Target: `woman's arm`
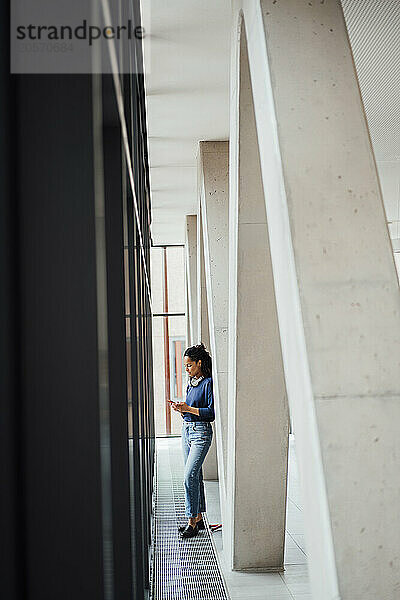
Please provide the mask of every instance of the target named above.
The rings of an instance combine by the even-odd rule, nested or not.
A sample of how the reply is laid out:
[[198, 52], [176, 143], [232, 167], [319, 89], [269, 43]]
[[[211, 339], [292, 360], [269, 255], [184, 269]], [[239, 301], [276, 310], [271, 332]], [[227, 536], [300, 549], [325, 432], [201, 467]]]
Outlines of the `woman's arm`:
[[206, 384], [204, 391], [205, 393], [205, 398], [207, 406], [199, 408], [199, 416], [206, 420], [215, 420], [213, 391], [212, 380], [209, 380]]
[[187, 405], [185, 401], [181, 403], [172, 403], [172, 407], [177, 411], [183, 413], [190, 413], [198, 416], [199, 414], [199, 408], [192, 407]]

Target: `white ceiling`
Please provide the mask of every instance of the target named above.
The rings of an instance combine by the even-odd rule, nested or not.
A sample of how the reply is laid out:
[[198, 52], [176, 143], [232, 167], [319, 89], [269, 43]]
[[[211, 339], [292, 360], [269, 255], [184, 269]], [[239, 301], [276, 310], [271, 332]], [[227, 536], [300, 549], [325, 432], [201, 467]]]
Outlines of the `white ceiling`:
[[[230, 0], [151, 0], [149, 51], [146, 55], [146, 84], [150, 171], [152, 204], [152, 234], [154, 243], [184, 243], [184, 215], [197, 212], [196, 188], [197, 184], [197, 149], [199, 140], [226, 140], [229, 136], [229, 83], [231, 4]], [[149, 20], [145, 13], [144, 21]], [[147, 3], [143, 7], [145, 12]]]
[[[146, 83], [150, 170], [152, 201], [152, 234], [154, 243], [184, 243], [184, 215], [196, 213], [197, 206], [197, 168], [196, 159], [199, 140], [220, 140], [229, 138], [229, 85], [231, 0], [151, 0], [151, 15], [144, 3], [144, 21], [150, 23], [150, 35], [146, 41]], [[377, 161], [400, 160], [400, 42], [400, 0], [342, 0], [347, 25]]]

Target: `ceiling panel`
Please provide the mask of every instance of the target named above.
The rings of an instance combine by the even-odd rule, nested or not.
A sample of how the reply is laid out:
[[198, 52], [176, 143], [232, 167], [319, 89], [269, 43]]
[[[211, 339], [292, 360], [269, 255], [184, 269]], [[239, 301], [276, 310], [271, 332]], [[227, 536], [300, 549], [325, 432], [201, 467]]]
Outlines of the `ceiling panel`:
[[400, 4], [400, 0], [342, 0], [342, 4], [347, 26], [363, 100], [375, 154], [377, 160], [400, 160]]

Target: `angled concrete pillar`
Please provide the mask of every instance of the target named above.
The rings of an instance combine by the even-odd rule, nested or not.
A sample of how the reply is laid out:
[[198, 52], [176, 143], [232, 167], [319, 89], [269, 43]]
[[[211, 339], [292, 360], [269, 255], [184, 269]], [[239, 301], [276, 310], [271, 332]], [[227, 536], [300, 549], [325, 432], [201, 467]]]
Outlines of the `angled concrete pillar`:
[[[197, 294], [198, 304], [197, 308], [198, 314], [198, 331], [199, 335], [197, 343], [203, 342], [209, 352], [210, 350], [210, 338], [209, 323], [208, 306], [205, 273], [204, 246], [202, 218], [201, 215], [201, 207], [199, 202], [199, 213], [197, 219], [197, 237], [198, 241], [197, 250]], [[213, 440], [203, 465], [203, 475], [205, 480], [218, 480], [218, 474], [215, 423], [213, 427], [214, 431]]]
[[399, 290], [373, 154], [341, 6], [339, 1], [309, 2], [294, 0], [256, 2], [245, 0], [234, 2], [234, 47], [232, 69], [231, 174], [231, 198], [237, 197], [240, 189], [238, 107], [241, 80], [236, 76], [243, 68], [243, 44], [247, 41], [269, 232], [269, 236], [286, 383], [294, 429], [304, 505], [306, 541], [313, 597], [319, 600], [397, 598], [399, 589], [400, 475], [399, 467], [400, 441], [397, 430], [400, 419], [400, 305]]
[[219, 484], [221, 503], [222, 521], [225, 522], [226, 491], [225, 487], [226, 473], [228, 399], [227, 391], [228, 349], [228, 287], [229, 283], [228, 272], [228, 210], [229, 196], [228, 192], [229, 152], [229, 141], [200, 142], [198, 160], [199, 188], [203, 233], [205, 264], [205, 271], [208, 305], [208, 315], [211, 353], [213, 357], [213, 378], [216, 413], [215, 427], [218, 461]]
[[283, 571], [284, 556], [288, 445], [288, 412], [268, 236], [266, 213], [249, 70], [245, 60], [241, 61], [239, 104], [239, 128], [237, 142], [237, 162], [238, 179], [230, 209], [231, 278], [230, 283], [231, 317], [229, 323], [229, 346], [230, 350], [229, 373], [230, 425], [229, 430], [228, 503], [231, 520], [224, 537], [224, 546], [229, 565], [236, 570]]
[[187, 317], [188, 345], [190, 346], [197, 343], [198, 335], [198, 321], [197, 312], [198, 308], [197, 293], [197, 215], [187, 215], [185, 225], [185, 244], [186, 266], [186, 280], [187, 302]]

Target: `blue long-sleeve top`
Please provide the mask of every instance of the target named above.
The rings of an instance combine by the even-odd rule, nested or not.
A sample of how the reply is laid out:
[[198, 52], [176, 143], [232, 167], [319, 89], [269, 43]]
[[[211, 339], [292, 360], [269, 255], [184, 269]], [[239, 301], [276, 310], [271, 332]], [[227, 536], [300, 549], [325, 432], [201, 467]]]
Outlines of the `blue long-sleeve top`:
[[191, 386], [189, 382], [187, 387], [186, 402], [189, 406], [194, 407], [199, 409], [199, 416], [191, 413], [184, 413], [184, 420], [192, 422], [201, 421], [208, 421], [210, 422], [215, 420], [213, 390], [212, 377], [208, 377], [200, 381], [197, 386]]

